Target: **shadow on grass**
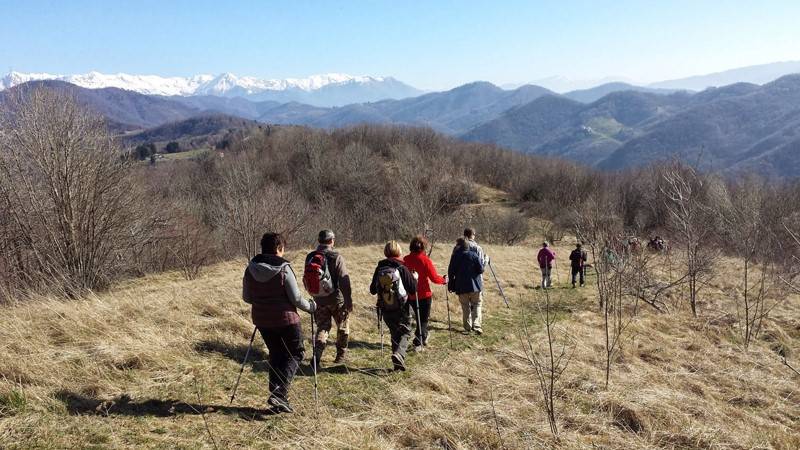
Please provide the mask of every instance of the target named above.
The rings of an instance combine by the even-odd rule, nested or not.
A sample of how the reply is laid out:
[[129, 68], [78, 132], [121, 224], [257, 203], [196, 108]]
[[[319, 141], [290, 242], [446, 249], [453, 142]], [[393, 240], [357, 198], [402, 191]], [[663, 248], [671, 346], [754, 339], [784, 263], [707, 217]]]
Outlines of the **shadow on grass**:
[[[364, 368], [352, 367], [342, 364], [335, 365], [318, 368], [317, 374], [323, 373], [344, 375], [351, 374], [363, 374], [373, 376], [385, 376], [393, 373], [393, 369], [382, 367], [378, 367]], [[297, 374], [298, 377], [309, 377], [313, 376], [313, 369], [311, 365], [306, 364], [299, 367]]]
[[262, 420], [275, 413], [271, 410], [246, 407], [211, 405], [201, 405], [170, 399], [165, 400], [153, 399], [138, 401], [133, 401], [126, 394], [111, 400], [101, 400], [65, 390], [55, 393], [55, 398], [64, 403], [70, 415], [128, 416], [137, 417], [149, 416], [154, 417], [169, 417], [182, 414], [189, 415], [199, 415], [204, 412], [208, 414], [215, 413], [237, 416], [245, 420]]
[[[231, 345], [225, 342], [205, 340], [195, 343], [194, 350], [200, 353], [215, 353], [224, 356], [241, 364], [247, 352], [248, 345], [244, 344]], [[259, 346], [254, 343], [253, 347], [250, 352], [248, 359], [249, 362], [266, 360], [268, 356]]]
[[358, 340], [354, 340], [350, 339], [348, 345], [348, 347], [352, 349], [357, 349], [380, 350], [381, 346], [380, 343], [376, 343], [368, 342]]

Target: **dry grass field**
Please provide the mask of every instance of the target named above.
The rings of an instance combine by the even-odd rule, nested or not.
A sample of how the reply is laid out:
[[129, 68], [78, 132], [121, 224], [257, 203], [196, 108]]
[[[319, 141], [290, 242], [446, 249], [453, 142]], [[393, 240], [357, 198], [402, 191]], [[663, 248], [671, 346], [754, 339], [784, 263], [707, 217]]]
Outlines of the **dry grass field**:
[[[724, 293], [735, 280], [731, 262], [721, 265], [714, 288], [703, 292], [699, 318], [694, 319], [677, 294], [669, 299], [672, 311], [663, 315], [644, 305], [625, 336], [607, 390], [604, 385], [604, 353], [601, 315], [598, 310], [593, 276], [582, 290], [569, 287], [566, 260], [570, 242], [556, 248], [560, 261], [551, 298], [557, 311], [558, 329], [575, 343], [574, 355], [556, 390], [560, 440], [551, 437], [533, 368], [508, 353], [523, 353], [519, 333], [524, 315], [537, 340], [543, 337], [533, 304], [538, 299], [535, 246], [486, 247], [512, 304], [508, 310], [487, 277], [484, 336], [462, 335], [456, 298], [449, 296], [454, 328], [453, 349], [449, 349], [444, 288], [435, 288], [431, 345], [425, 353], [410, 353], [407, 373], [392, 373], [388, 354], [381, 354], [373, 299], [367, 294], [369, 278], [382, 250], [380, 245], [341, 249], [353, 274], [356, 308], [353, 316], [350, 357], [346, 365], [332, 366], [332, 350], [325, 353], [325, 368], [319, 375], [319, 404], [314, 405], [311, 372], [305, 363], [289, 394], [296, 411], [293, 415], [268, 416], [264, 412], [267, 389], [264, 345], [258, 337], [254, 362], [246, 368], [235, 404], [227, 404], [252, 329], [248, 306], [240, 300], [243, 260], [210, 267], [192, 282], [174, 272], [128, 281], [107, 292], [76, 301], [38, 299], [0, 307], [0, 449], [59, 448], [433, 448], [458, 449], [481, 448], [709, 448], [713, 449], [800, 448], [800, 378], [783, 365], [778, 350], [795, 360], [800, 343], [800, 300], [793, 296], [775, 310], [760, 338], [746, 351], [739, 343], [734, 304]], [[445, 269], [450, 246], [436, 246], [433, 256], [438, 268]], [[304, 331], [308, 337], [310, 319], [304, 314]], [[301, 252], [290, 254], [299, 268]]]

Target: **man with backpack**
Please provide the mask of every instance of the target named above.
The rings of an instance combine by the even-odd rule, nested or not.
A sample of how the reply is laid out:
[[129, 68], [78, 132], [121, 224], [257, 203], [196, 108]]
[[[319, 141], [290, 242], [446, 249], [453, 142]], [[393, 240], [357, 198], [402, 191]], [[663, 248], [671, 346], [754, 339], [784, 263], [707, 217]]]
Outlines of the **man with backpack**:
[[550, 288], [552, 284], [551, 277], [553, 262], [555, 260], [556, 256], [555, 252], [549, 248], [548, 243], [544, 242], [537, 256], [537, 260], [541, 269], [542, 277], [542, 284], [541, 282], [542, 289]]
[[576, 248], [570, 253], [569, 257], [571, 265], [571, 277], [572, 287], [576, 288], [576, 278], [579, 274], [580, 287], [583, 287], [585, 283], [585, 267], [588, 257], [587, 253], [582, 248], [582, 244], [577, 242]]
[[282, 235], [275, 233], [265, 233], [261, 240], [262, 253], [252, 259], [245, 270], [243, 278], [243, 300], [252, 305], [251, 316], [254, 324], [261, 334], [269, 350], [269, 384], [270, 396], [267, 402], [275, 412], [293, 412], [288, 400], [288, 390], [304, 354], [301, 321], [296, 308], [313, 314], [316, 309], [315, 301], [306, 301], [301, 295], [296, 277], [288, 261], [283, 258], [286, 243]]
[[408, 344], [411, 334], [411, 317], [408, 299], [408, 295], [417, 296], [417, 283], [413, 275], [400, 258], [402, 250], [396, 241], [389, 241], [384, 248], [385, 259], [379, 262], [374, 273], [370, 287], [370, 293], [377, 296], [376, 308], [378, 313], [378, 320], [382, 319], [390, 331], [392, 352], [392, 361], [394, 370], [406, 370], [405, 360]]
[[464, 238], [459, 238], [456, 243], [456, 247], [451, 257], [448, 268], [448, 291], [457, 293], [462, 309], [462, 319], [464, 330], [468, 332], [474, 330], [478, 335], [482, 334], [482, 317], [481, 304], [482, 276], [484, 269], [484, 260], [480, 257], [478, 252], [471, 249], [468, 241]]
[[314, 354], [316, 361], [317, 367], [321, 367], [321, 360], [333, 322], [337, 328], [335, 365], [344, 362], [348, 346], [349, 336], [349, 315], [353, 309], [352, 296], [350, 278], [343, 257], [333, 250], [335, 243], [335, 236], [332, 230], [321, 230], [318, 237], [318, 247], [306, 256], [303, 280], [306, 289], [314, 298], [317, 304], [316, 323], [318, 329], [315, 337]]

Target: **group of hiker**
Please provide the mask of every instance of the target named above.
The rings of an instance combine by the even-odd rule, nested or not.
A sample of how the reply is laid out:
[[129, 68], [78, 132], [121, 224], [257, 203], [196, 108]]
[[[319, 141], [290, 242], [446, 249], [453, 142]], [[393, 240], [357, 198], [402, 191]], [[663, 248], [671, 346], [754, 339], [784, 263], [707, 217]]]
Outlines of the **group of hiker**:
[[[332, 230], [321, 230], [318, 236], [318, 246], [306, 256], [301, 283], [312, 299], [306, 300], [300, 290], [300, 283], [288, 260], [284, 259], [286, 240], [279, 233], [266, 233], [261, 240], [261, 253], [252, 258], [243, 274], [243, 300], [252, 305], [251, 314], [253, 323], [265, 342], [269, 352], [269, 405], [275, 412], [293, 412], [288, 400], [288, 389], [304, 357], [304, 350], [299, 309], [312, 315], [313, 353], [311, 363], [315, 371], [322, 366], [322, 358], [332, 326], [336, 325], [336, 350], [334, 365], [346, 362], [349, 337], [349, 316], [353, 309], [352, 288], [344, 257], [334, 250], [336, 237]], [[446, 291], [456, 294], [462, 309], [462, 322], [464, 333], [482, 334], [483, 273], [491, 261], [475, 239], [475, 231], [468, 227], [457, 241], [451, 255], [446, 275], [440, 275], [426, 251], [428, 244], [423, 236], [412, 238], [405, 257], [398, 241], [388, 241], [384, 247], [384, 259], [377, 263], [369, 288], [370, 294], [376, 296], [376, 308], [379, 327], [386, 326], [390, 337], [393, 370], [406, 371], [406, 356], [410, 341], [415, 352], [422, 352], [429, 343], [428, 325], [430, 317], [432, 297], [431, 283], [447, 286]], [[537, 258], [542, 274], [542, 289], [552, 287], [551, 275], [556, 259], [556, 253], [544, 242]], [[578, 276], [583, 287], [587, 255], [579, 243], [570, 256], [573, 288]]]

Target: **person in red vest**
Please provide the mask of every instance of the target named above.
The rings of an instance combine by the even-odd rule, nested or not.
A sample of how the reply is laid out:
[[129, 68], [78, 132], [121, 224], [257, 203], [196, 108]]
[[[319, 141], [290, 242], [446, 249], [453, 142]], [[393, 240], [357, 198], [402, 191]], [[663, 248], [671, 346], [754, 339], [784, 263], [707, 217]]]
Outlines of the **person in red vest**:
[[432, 300], [432, 293], [429, 281], [441, 285], [447, 285], [447, 277], [439, 275], [432, 261], [425, 253], [427, 243], [423, 236], [415, 236], [410, 243], [410, 253], [404, 257], [403, 264], [417, 276], [417, 294], [409, 299], [410, 306], [417, 319], [417, 324], [413, 344], [416, 351], [420, 351], [428, 344], [428, 324], [430, 316]]

